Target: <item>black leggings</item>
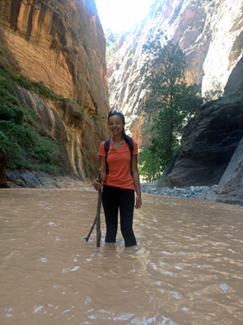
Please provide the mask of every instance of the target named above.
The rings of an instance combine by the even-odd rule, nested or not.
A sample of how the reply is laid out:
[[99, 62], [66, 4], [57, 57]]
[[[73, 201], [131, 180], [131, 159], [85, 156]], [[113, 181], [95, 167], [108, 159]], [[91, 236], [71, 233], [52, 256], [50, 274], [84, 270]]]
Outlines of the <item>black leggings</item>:
[[106, 236], [105, 243], [116, 242], [116, 237], [118, 225], [118, 207], [120, 207], [120, 219], [121, 231], [125, 242], [125, 246], [132, 246], [136, 245], [136, 240], [133, 232], [132, 225], [133, 221], [134, 201], [134, 191], [129, 189], [122, 189], [117, 187], [109, 186], [105, 185], [103, 188], [102, 201], [105, 214], [106, 226]]

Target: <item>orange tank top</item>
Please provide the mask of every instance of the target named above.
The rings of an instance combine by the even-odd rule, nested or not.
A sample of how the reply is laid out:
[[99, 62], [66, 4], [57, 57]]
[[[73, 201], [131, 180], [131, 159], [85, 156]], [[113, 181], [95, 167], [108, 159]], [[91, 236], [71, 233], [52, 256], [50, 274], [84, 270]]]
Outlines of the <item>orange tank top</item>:
[[[131, 157], [131, 153], [128, 144], [125, 142], [119, 150], [115, 149], [112, 144], [111, 140], [109, 150], [107, 153], [107, 163], [109, 168], [109, 172], [107, 175], [104, 185], [107, 185], [117, 187], [124, 189], [130, 189], [134, 190], [134, 185], [133, 178], [131, 174], [131, 169], [130, 165]], [[105, 146], [105, 142], [102, 142], [100, 146], [98, 155], [101, 156], [106, 157]], [[138, 155], [138, 148], [137, 143], [133, 140], [134, 147], [132, 155]]]

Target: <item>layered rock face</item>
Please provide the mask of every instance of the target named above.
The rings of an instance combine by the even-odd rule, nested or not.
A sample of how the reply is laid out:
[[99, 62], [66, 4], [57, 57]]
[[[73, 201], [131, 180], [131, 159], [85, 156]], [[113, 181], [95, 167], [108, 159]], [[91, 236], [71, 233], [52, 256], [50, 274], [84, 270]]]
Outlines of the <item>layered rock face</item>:
[[180, 187], [195, 185], [196, 186], [206, 185], [206, 186], [218, 184], [227, 166], [243, 135], [243, 109], [242, 100], [231, 103], [223, 99], [220, 101], [214, 101], [202, 107], [200, 111], [189, 123], [183, 136], [181, 151], [173, 166], [163, 175], [158, 184], [160, 187], [167, 186], [171, 187], [175, 186]]
[[67, 99], [64, 99], [57, 102], [44, 100], [38, 96], [23, 88], [15, 85], [15, 90], [22, 105], [26, 105], [36, 112], [36, 120], [40, 127], [38, 132], [43, 136], [54, 139], [58, 142], [61, 147], [65, 149], [64, 151], [59, 153], [59, 156], [55, 159], [61, 170], [64, 175], [72, 174], [79, 175], [84, 179], [85, 177], [85, 168], [87, 175], [88, 169], [87, 163], [97, 161], [97, 149], [101, 140], [107, 137], [106, 119], [99, 119], [97, 122], [81, 111], [79, 107], [73, 102]]
[[66, 0], [56, 1], [36, 0], [32, 1], [22, 0], [0, 0], [0, 28], [1, 46], [8, 54], [15, 63], [14, 70], [33, 81], [42, 82], [56, 93], [76, 100], [85, 111], [91, 113], [106, 114], [108, 106], [105, 53], [105, 40], [94, 0]]
[[147, 18], [144, 22], [129, 35], [123, 35], [116, 43], [114, 53], [108, 60], [108, 80], [110, 92], [110, 103], [112, 108], [121, 109], [126, 114], [128, 122], [128, 128], [136, 141], [141, 145], [147, 144], [147, 139], [142, 136], [142, 124], [138, 113], [141, 105], [139, 101], [146, 100], [146, 87], [140, 74], [140, 69], [143, 63], [143, 45], [151, 38], [158, 34], [164, 33], [164, 41], [166, 44], [166, 39], [172, 39], [180, 44], [181, 48], [185, 51], [188, 65], [186, 72], [186, 80], [189, 84], [194, 83], [201, 84], [203, 92], [212, 89], [215, 83], [220, 83], [222, 90], [227, 82], [229, 76], [235, 66], [242, 56], [243, 36], [243, 12], [242, 1], [238, 0], [231, 2], [227, 0], [201, 1], [197, 0], [193, 1], [185, 0], [156, 0], [153, 5]]
[[241, 59], [231, 73], [222, 98], [210, 102], [203, 106], [192, 120], [188, 124], [182, 139], [182, 146], [178, 157], [176, 157], [171, 161], [158, 183], [159, 187], [169, 186], [170, 187], [176, 186], [180, 187], [194, 185], [208, 185], [219, 184], [218, 188], [219, 200], [223, 202], [238, 203], [243, 204], [241, 185], [243, 180], [242, 176], [243, 158], [242, 150], [243, 128], [243, 97], [242, 93], [243, 75], [243, 59]]
[[65, 149], [56, 160], [60, 166], [62, 175], [76, 175], [84, 178], [89, 175], [90, 170], [97, 160], [97, 151], [99, 143], [107, 137], [106, 115], [109, 110], [108, 89], [107, 84], [105, 50], [106, 43], [94, 0], [0, 0], [0, 63], [9, 68], [15, 73], [35, 82], [42, 82], [54, 92], [72, 99], [56, 101], [46, 100], [16, 85], [15, 90], [22, 105], [27, 105], [36, 112], [37, 120], [40, 134], [56, 140], [60, 147]]
[[217, 201], [221, 202], [237, 204], [243, 205], [243, 137], [237, 148], [223, 176], [220, 181], [218, 188], [218, 192], [219, 196], [218, 195]]

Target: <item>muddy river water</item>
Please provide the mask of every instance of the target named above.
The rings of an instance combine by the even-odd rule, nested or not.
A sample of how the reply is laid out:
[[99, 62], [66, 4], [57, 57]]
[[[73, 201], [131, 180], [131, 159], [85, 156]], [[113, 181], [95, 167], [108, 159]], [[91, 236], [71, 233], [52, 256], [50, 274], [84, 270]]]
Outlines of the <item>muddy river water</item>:
[[143, 207], [135, 212], [134, 230], [138, 243], [137, 247], [125, 248], [120, 231], [116, 244], [104, 244], [105, 227], [103, 213], [101, 217], [102, 237], [101, 248], [96, 248], [94, 231], [88, 243], [83, 239], [88, 234], [96, 212], [97, 192], [80, 189], [39, 190], [35, 189], [1, 189], [0, 194], [0, 324], [29, 324], [154, 324], [183, 325], [194, 324], [243, 325], [243, 207], [224, 204], [206, 200], [177, 198], [143, 194]]

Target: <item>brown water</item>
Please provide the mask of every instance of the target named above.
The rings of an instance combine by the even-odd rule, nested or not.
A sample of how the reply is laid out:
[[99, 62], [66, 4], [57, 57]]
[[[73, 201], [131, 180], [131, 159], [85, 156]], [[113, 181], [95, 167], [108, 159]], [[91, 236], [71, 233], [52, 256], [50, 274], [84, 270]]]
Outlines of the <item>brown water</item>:
[[[0, 191], [0, 324], [147, 324], [198, 324], [207, 324], [234, 325], [243, 324], [243, 207], [222, 204], [212, 201], [143, 195], [144, 206], [135, 213], [134, 228], [139, 246], [125, 249], [121, 234], [118, 234], [118, 241], [115, 245], [102, 242], [100, 248], [95, 248], [95, 230], [88, 243], [83, 239], [88, 233], [95, 216], [97, 193], [78, 189], [53, 190], [12, 189]], [[104, 218], [102, 214], [102, 238], [104, 239]]]

